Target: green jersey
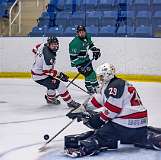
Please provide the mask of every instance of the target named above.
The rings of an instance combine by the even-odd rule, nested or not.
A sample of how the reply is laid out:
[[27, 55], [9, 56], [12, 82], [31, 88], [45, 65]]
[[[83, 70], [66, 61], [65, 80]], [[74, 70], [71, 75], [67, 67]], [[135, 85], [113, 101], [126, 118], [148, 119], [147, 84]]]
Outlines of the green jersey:
[[88, 53], [87, 53], [89, 49], [91, 49], [94, 45], [92, 41], [91, 42], [91, 37], [88, 33], [86, 36], [86, 38], [82, 39], [77, 36], [70, 42], [69, 46], [69, 50], [71, 62], [71, 66], [73, 67], [78, 66], [82, 64], [87, 61], [89, 61], [89, 57]]

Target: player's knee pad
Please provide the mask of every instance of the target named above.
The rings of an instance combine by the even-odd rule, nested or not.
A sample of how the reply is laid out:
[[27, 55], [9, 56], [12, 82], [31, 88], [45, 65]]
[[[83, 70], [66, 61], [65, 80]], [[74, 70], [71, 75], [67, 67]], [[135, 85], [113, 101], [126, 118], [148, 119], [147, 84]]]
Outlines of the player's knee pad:
[[95, 132], [93, 131], [89, 131], [81, 134], [71, 135], [69, 135], [64, 137], [64, 141], [65, 145], [64, 143], [64, 148], [79, 148], [79, 141], [82, 140], [86, 139], [87, 138], [93, 134]]

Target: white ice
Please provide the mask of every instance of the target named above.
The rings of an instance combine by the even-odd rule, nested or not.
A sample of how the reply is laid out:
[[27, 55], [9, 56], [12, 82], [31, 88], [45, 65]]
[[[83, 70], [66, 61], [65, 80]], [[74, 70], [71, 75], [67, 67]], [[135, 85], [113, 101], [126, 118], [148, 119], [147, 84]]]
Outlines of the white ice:
[[[63, 150], [63, 139], [64, 135], [80, 133], [88, 130], [87, 127], [83, 126], [82, 123], [74, 122], [61, 134], [50, 144], [53, 147], [46, 152], [38, 152], [38, 148], [44, 144], [43, 135], [48, 133], [51, 137], [55, 134], [66, 125], [70, 121], [65, 115], [69, 110], [65, 103], [61, 100], [62, 104], [57, 106], [50, 106], [46, 105], [44, 98], [45, 88], [37, 84], [30, 79], [0, 79], [0, 160], [60, 160], [71, 159], [64, 155]], [[148, 108], [149, 121], [149, 125], [157, 127], [161, 127], [161, 83], [151, 83], [131, 82], [134, 84], [138, 91], [144, 104]], [[135, 148], [129, 145], [121, 145], [117, 151], [111, 151], [100, 153], [99, 155], [91, 157], [84, 157], [79, 159], [105, 160], [107, 159], [110, 160], [161, 160], [161, 152]], [[82, 102], [89, 96], [77, 88], [73, 86], [69, 86], [69, 90], [75, 100]], [[84, 82], [78, 80], [75, 82], [82, 87], [84, 86]]]

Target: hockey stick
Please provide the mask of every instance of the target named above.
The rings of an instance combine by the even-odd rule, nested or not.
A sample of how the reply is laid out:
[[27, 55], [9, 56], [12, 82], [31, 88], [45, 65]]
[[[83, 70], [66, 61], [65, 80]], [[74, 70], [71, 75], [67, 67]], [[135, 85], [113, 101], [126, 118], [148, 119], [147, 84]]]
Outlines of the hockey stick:
[[66, 125], [58, 132], [49, 140], [40, 148], [38, 150], [41, 152], [45, 151], [47, 148], [47, 144], [48, 144], [54, 139], [61, 133], [69, 126], [76, 120], [74, 119], [71, 121]]
[[[87, 91], [82, 88], [73, 82], [70, 84], [72, 84], [81, 90], [89, 95], [90, 95]], [[72, 82], [70, 80], [67, 81]]]
[[[52, 141], [61, 133], [69, 126], [74, 122], [76, 118], [71, 121], [58, 132], [49, 140], [41, 147], [38, 149], [41, 153], [42, 152], [46, 150], [47, 149], [47, 145]], [[66, 114], [68, 114], [78, 109], [83, 108], [85, 108], [83, 106], [87, 104], [90, 98], [90, 95], [81, 106], [80, 104], [80, 107], [73, 109], [69, 112]]]
[[[68, 79], [69, 82], [67, 86], [66, 85], [67, 89], [75, 80], [81, 73], [80, 72], [78, 73], [77, 74], [70, 82]], [[93, 57], [89, 62], [90, 63], [87, 63], [84, 67], [84, 69], [86, 69], [94, 59]], [[61, 95], [59, 94], [55, 97], [57, 98]]]

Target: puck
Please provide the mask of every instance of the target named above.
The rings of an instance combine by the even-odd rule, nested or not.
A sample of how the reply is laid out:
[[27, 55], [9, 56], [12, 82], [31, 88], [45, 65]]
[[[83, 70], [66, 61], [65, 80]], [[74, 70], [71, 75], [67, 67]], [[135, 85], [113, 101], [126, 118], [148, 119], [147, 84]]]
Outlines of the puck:
[[49, 139], [49, 135], [47, 133], [45, 136], [44, 134], [44, 139], [47, 140]]

